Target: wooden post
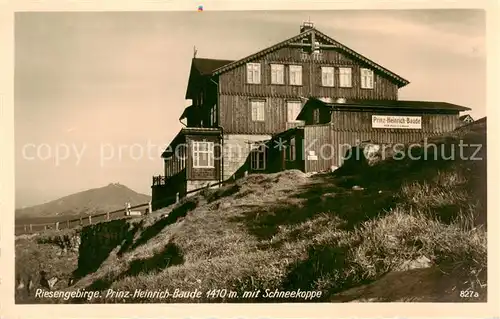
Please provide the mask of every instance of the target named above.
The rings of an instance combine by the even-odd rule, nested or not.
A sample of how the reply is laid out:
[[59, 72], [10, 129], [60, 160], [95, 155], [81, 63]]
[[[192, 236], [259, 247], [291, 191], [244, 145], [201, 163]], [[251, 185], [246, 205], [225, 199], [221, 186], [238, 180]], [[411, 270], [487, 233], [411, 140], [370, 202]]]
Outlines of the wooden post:
[[32, 232], [32, 224], [29, 225], [30, 232]]
[[56, 230], [58, 231], [59, 229], [59, 222], [56, 222], [55, 225]]
[[110, 218], [110, 214], [108, 211], [106, 214], [106, 219], [109, 220]]
[[180, 202], [179, 201], [179, 192], [177, 192], [176, 195], [176, 203]]
[[90, 214], [88, 217], [89, 221], [89, 225], [92, 224], [92, 217]]
[[245, 177], [249, 176], [248, 175], [248, 171], [245, 171], [244, 174]]
[[44, 230], [47, 230], [47, 225], [44, 225]]
[[27, 225], [24, 225], [24, 231], [27, 232]]
[[80, 217], [80, 224], [82, 227], [83, 223], [83, 219], [84, 218]]
[[148, 204], [148, 214], [151, 214], [152, 212], [152, 201], [149, 201]]

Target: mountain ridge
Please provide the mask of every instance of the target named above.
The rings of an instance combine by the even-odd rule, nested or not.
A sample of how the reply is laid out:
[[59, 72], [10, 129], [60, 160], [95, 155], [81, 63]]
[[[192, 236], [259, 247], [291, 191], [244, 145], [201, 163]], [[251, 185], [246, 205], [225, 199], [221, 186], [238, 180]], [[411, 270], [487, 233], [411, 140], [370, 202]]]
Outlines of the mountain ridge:
[[75, 216], [73, 215], [91, 214], [124, 208], [126, 201], [134, 205], [145, 203], [151, 199], [151, 196], [137, 192], [120, 183], [109, 183], [108, 185], [90, 189], [70, 194], [48, 202], [23, 208], [17, 208], [15, 211], [15, 219], [25, 218], [46, 217]]

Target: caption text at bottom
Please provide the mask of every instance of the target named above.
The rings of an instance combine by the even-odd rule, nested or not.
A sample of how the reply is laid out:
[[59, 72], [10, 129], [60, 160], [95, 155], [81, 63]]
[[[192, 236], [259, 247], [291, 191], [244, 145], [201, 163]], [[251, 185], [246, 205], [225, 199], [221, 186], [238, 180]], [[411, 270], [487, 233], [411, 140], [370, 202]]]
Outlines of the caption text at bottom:
[[322, 291], [303, 291], [299, 289], [290, 291], [285, 290], [271, 289], [248, 291], [241, 293], [235, 291], [224, 289], [212, 289], [205, 292], [198, 289], [187, 291], [179, 289], [171, 290], [167, 289], [161, 290], [134, 289], [133, 291], [108, 289], [105, 291], [88, 291], [84, 289], [79, 289], [71, 291], [48, 291], [41, 289], [37, 289], [35, 293], [35, 297], [40, 298], [54, 298], [67, 300], [72, 299], [85, 299], [89, 300], [102, 298], [123, 299], [217, 299], [250, 299], [259, 298], [282, 299], [294, 299], [311, 300], [321, 298]]

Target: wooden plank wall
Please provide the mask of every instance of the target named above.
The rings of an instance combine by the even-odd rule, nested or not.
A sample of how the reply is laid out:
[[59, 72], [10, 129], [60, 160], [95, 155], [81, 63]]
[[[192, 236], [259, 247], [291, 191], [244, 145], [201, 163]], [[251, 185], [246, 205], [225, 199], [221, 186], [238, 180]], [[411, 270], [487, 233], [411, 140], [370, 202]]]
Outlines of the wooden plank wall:
[[[324, 51], [319, 60], [309, 58], [304, 59], [300, 48], [285, 47], [254, 61], [261, 63], [261, 84], [246, 84], [246, 63], [224, 74], [219, 77], [221, 124], [227, 133], [260, 134], [278, 133], [296, 125], [286, 123], [286, 99], [298, 100], [302, 97], [314, 96], [335, 98], [339, 97], [365, 99], [397, 99], [398, 87], [387, 77], [375, 72], [374, 89], [360, 89], [360, 65], [355, 61], [341, 53], [336, 51]], [[251, 121], [250, 98], [267, 98], [265, 123], [256, 123]], [[335, 66], [335, 87], [321, 87], [321, 66]], [[271, 67], [272, 63], [285, 64], [285, 84], [271, 84]], [[302, 86], [295, 86], [289, 85], [289, 71], [287, 64], [302, 65]], [[339, 72], [338, 67], [347, 66], [352, 68], [352, 88], [339, 88]]]
[[[435, 133], [448, 132], [453, 130], [456, 128], [458, 121], [458, 113], [452, 114], [446, 114], [428, 113], [413, 111], [400, 111], [396, 112], [387, 110], [361, 111], [354, 111], [334, 110], [332, 113], [332, 123], [336, 130], [345, 130], [362, 132], [369, 131], [376, 131], [375, 133], [382, 129], [372, 129], [372, 115], [395, 115], [422, 116], [422, 130], [414, 130], [426, 133]], [[396, 133], [407, 134], [410, 129], [392, 129], [384, 131]]]
[[271, 134], [281, 132], [300, 125], [302, 123], [287, 123], [287, 101], [301, 101], [296, 98], [290, 98], [290, 99], [271, 97], [265, 99], [265, 110], [264, 121], [252, 121], [251, 114], [251, 102], [252, 98], [246, 96], [220, 95], [221, 111], [221, 121], [224, 128], [224, 132], [228, 134]]
[[[305, 172], [317, 172], [329, 169], [332, 164], [332, 156], [336, 155], [331, 151], [334, 151], [334, 146], [332, 142], [331, 129], [330, 123], [325, 125], [313, 125], [304, 127], [304, 136], [303, 153]], [[308, 159], [308, 156], [311, 151], [317, 156], [317, 160], [312, 160]]]
[[[446, 114], [436, 115], [424, 115], [424, 121], [423, 130], [411, 129], [375, 129], [371, 128], [371, 116], [368, 112], [350, 116], [348, 112], [338, 112], [338, 116], [335, 124], [305, 126], [304, 130], [305, 172], [315, 172], [328, 170], [332, 166], [341, 166], [343, 157], [348, 149], [364, 141], [370, 141], [374, 143], [393, 144], [419, 142], [425, 138], [440, 134], [444, 132], [452, 131], [456, 127], [455, 115]], [[318, 160], [307, 160], [308, 150], [313, 150], [318, 157]], [[367, 124], [369, 118], [369, 128]]]

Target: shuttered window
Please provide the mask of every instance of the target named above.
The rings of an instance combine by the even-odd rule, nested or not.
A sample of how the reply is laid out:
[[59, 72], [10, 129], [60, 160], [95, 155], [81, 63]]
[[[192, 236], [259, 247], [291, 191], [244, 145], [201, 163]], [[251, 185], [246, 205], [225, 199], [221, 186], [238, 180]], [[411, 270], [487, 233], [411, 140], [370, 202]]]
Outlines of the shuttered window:
[[291, 123], [298, 122], [297, 118], [300, 112], [302, 107], [302, 103], [299, 101], [288, 101], [287, 104], [287, 121]]
[[361, 68], [361, 88], [366, 88], [371, 89], [373, 88], [374, 80], [374, 75], [372, 70], [364, 68]]
[[250, 100], [251, 108], [251, 113], [252, 121], [263, 121], [265, 120], [264, 113], [265, 110], [264, 107], [265, 102], [262, 100], [252, 100], [251, 102]]
[[261, 64], [259, 63], [247, 63], [247, 83], [252, 84], [260, 84], [261, 82]]
[[271, 64], [271, 84], [284, 84], [284, 65], [278, 64]]
[[329, 87], [333, 87], [334, 85], [334, 67], [321, 67], [322, 75], [322, 86]]
[[289, 68], [289, 79], [290, 85], [302, 85], [302, 66], [298, 65], [290, 65]]
[[339, 86], [342, 87], [352, 87], [352, 69], [350, 68], [339, 68]]

